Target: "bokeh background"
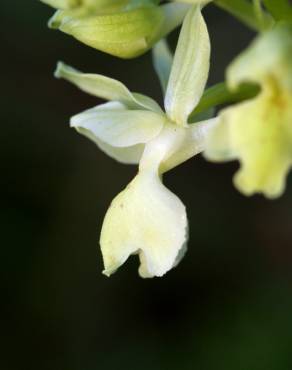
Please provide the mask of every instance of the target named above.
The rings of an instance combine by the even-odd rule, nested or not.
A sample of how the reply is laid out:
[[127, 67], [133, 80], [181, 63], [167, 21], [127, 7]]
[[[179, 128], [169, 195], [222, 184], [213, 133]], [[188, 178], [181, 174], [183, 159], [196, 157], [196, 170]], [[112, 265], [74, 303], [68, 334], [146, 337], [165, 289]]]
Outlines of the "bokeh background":
[[[275, 202], [259, 197], [245, 198], [232, 187], [231, 177], [237, 167], [237, 163], [214, 165], [197, 156], [166, 175], [165, 182], [187, 205], [191, 231], [188, 253], [179, 266], [162, 278], [144, 281], [137, 276], [138, 258], [132, 257], [111, 279], [101, 275], [102, 262], [98, 244], [99, 232], [105, 212], [112, 199], [134, 176], [137, 168], [118, 164], [98, 150], [92, 143], [68, 128], [69, 117], [100, 102], [65, 82], [52, 78], [56, 62], [60, 59], [84, 71], [101, 73], [121, 80], [132, 90], [148, 94], [161, 101], [159, 85], [152, 68], [150, 54], [131, 61], [122, 61], [89, 48], [59, 32], [47, 29], [46, 23], [53, 10], [36, 0], [17, 0], [1, 2], [1, 132], [0, 136], [1, 192], [0, 222], [1, 228], [1, 347], [0, 368], [4, 370], [196, 370], [292, 370], [292, 291], [291, 287], [292, 245], [292, 191], [291, 176], [285, 195]], [[237, 53], [249, 44], [254, 35], [230, 16], [211, 6], [205, 10], [213, 46], [212, 65], [209, 83], [220, 82], [224, 77], [224, 68]], [[177, 36], [175, 32], [171, 37], [173, 46]]]

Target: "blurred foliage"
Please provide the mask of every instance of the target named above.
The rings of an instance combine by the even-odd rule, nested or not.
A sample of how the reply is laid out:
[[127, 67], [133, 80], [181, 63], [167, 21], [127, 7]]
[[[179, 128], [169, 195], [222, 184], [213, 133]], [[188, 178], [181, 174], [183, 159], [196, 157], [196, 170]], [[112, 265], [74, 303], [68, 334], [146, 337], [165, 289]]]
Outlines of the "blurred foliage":
[[[103, 216], [111, 200], [134, 175], [136, 168], [119, 165], [97, 150], [94, 145], [68, 128], [68, 117], [99, 102], [64, 82], [55, 80], [52, 75], [57, 60], [61, 59], [83, 70], [102, 73], [119, 79], [132, 89], [159, 98], [159, 85], [153, 73], [150, 55], [130, 61], [121, 61], [86, 47], [66, 36], [47, 29], [45, 23], [52, 11], [36, 0], [3, 2], [1, 9], [2, 83], [2, 128], [0, 137], [1, 179], [1, 281], [2, 315], [1, 332], [3, 339], [0, 367], [6, 370], [79, 370], [120, 369], [183, 370], [290, 370], [292, 366], [292, 300], [291, 292], [292, 192], [291, 181], [284, 196], [273, 203], [260, 197], [244, 198], [232, 187], [231, 178], [237, 164], [213, 165], [197, 157], [166, 176], [167, 185], [177, 193], [188, 206], [191, 232], [188, 252], [181, 264], [162, 279], [142, 280], [136, 275], [137, 261], [134, 257], [110, 279], [101, 275], [102, 263], [98, 245], [99, 232]], [[211, 83], [222, 81], [225, 66], [250, 40], [253, 35], [223, 12], [211, 7], [206, 11], [213, 47]], [[176, 34], [171, 37], [174, 46]]]

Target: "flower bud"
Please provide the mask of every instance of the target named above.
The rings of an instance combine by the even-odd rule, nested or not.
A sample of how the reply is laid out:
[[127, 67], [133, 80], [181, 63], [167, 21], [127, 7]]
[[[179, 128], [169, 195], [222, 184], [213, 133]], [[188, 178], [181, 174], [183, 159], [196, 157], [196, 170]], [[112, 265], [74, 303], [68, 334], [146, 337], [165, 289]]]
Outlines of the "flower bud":
[[49, 22], [51, 28], [58, 29], [72, 36], [87, 45], [94, 48], [115, 56], [123, 58], [132, 58], [141, 55], [151, 48], [157, 41], [165, 36], [181, 23], [189, 6], [184, 4], [168, 4], [159, 6], [157, 0], [47, 0], [43, 0], [50, 5], [59, 8]]

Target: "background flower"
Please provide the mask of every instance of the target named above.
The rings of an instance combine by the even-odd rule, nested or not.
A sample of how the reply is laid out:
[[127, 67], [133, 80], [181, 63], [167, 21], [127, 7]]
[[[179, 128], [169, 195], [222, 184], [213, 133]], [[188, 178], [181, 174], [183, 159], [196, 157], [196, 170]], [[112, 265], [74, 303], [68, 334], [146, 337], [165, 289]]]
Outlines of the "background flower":
[[230, 107], [220, 113], [220, 121], [209, 140], [206, 153], [207, 158], [217, 161], [237, 159], [241, 162], [241, 168], [236, 175], [234, 180], [235, 184], [244, 194], [249, 195], [260, 192], [272, 198], [282, 195], [285, 188], [286, 176], [292, 165], [292, 64], [291, 60], [292, 50], [292, 26], [286, 25], [279, 25], [273, 29], [259, 36], [254, 43], [233, 62], [227, 72], [227, 79], [231, 89], [236, 89], [243, 82], [258, 83], [262, 89], [259, 95], [251, 100]]

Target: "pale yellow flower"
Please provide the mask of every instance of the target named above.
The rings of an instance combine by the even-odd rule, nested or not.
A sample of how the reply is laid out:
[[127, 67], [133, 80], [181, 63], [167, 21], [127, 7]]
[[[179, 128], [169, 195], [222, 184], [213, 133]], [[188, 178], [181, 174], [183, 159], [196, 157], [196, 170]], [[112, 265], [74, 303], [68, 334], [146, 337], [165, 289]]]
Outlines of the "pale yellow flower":
[[162, 184], [162, 174], [190, 158], [203, 150], [206, 136], [215, 121], [214, 119], [197, 123], [188, 124], [188, 117], [200, 100], [207, 80], [209, 68], [210, 44], [206, 25], [201, 14], [200, 7], [196, 6], [190, 10], [184, 21], [173, 63], [172, 58], [164, 42], [157, 44], [154, 51], [155, 66], [166, 92], [164, 101], [166, 113], [150, 98], [130, 91], [118, 81], [99, 75], [83, 74], [63, 64], [59, 65], [56, 75], [72, 82], [84, 91], [111, 101], [72, 117], [71, 124], [79, 132], [94, 141], [104, 152], [123, 163], [139, 163], [139, 172], [131, 182], [113, 201], [107, 212], [102, 228], [100, 240], [106, 275], [110, 275], [115, 271], [133, 254], [138, 254], [140, 259], [139, 273], [143, 277], [162, 276], [179, 262], [186, 248], [188, 233], [187, 217], [185, 207], [179, 198]]
[[227, 81], [231, 89], [235, 89], [242, 83], [246, 82], [259, 84], [261, 88], [259, 95], [253, 99], [230, 107], [224, 110], [219, 114], [220, 120], [208, 139], [205, 155], [208, 159], [215, 161], [223, 161], [236, 159], [240, 161], [241, 167], [234, 178], [234, 182], [237, 188], [246, 195], [257, 193], [262, 193], [271, 198], [280, 196], [284, 192], [286, 176], [292, 165], [292, 26], [283, 24], [257, 37], [250, 47], [232, 63], [227, 72]]

